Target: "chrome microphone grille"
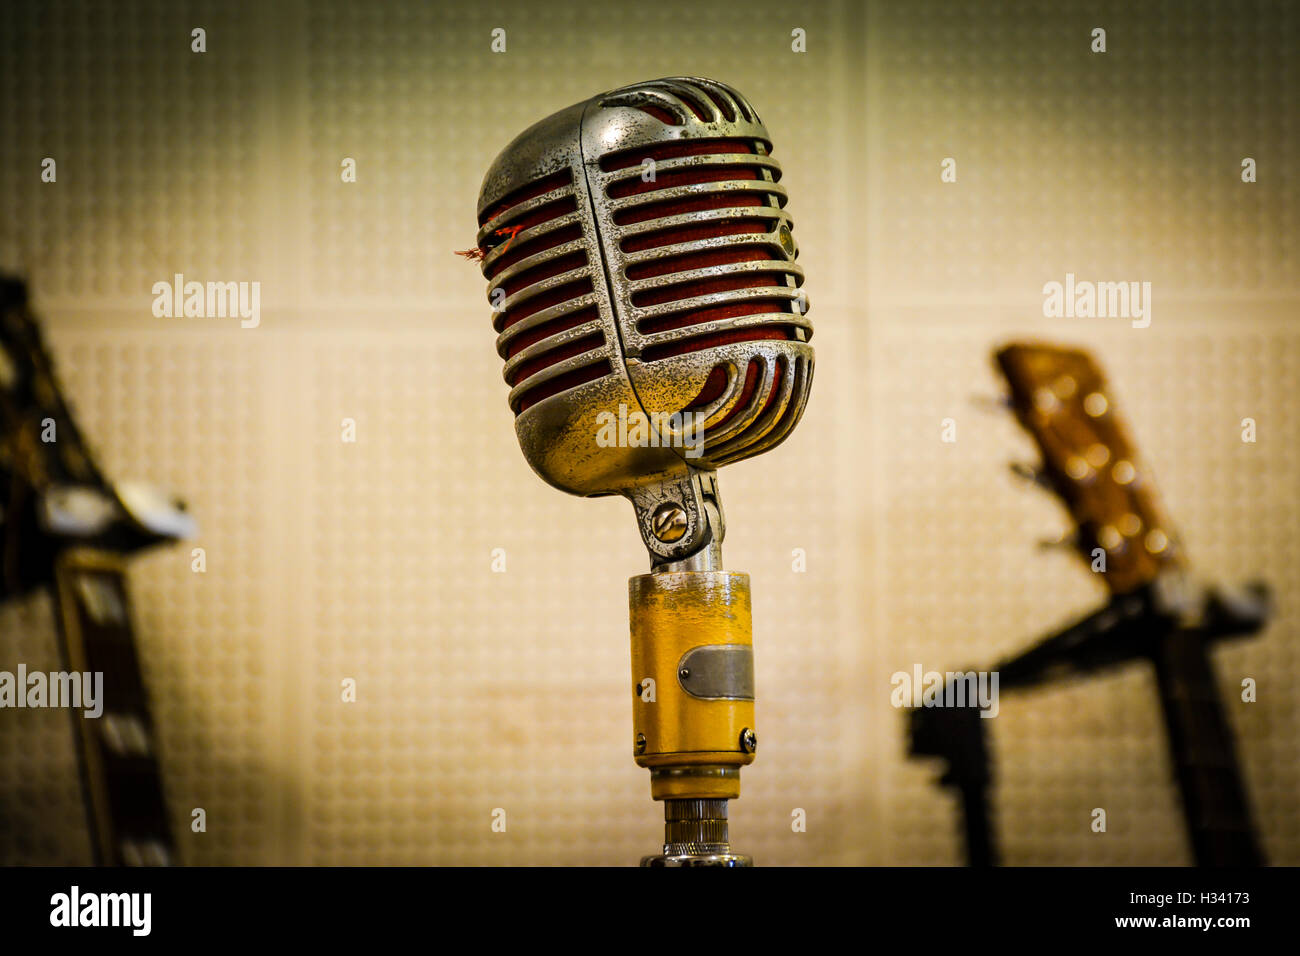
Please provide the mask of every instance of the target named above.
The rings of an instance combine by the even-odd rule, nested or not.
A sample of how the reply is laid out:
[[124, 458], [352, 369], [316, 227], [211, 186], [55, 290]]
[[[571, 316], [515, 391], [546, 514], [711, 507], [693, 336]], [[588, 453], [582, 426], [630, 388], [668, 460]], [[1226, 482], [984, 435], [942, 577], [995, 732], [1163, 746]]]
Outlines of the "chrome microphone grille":
[[519, 437], [533, 467], [554, 484], [580, 494], [618, 492], [683, 467], [681, 432], [671, 423], [661, 436], [671, 448], [603, 456], [601, 479], [577, 475], [556, 449], [562, 444], [571, 458], [596, 414], [626, 404], [655, 419], [702, 424], [702, 442], [690, 464], [704, 470], [754, 455], [782, 441], [799, 421], [813, 374], [812, 331], [785, 190], [767, 131], [746, 98], [724, 84], [700, 78], [669, 78], [624, 87], [563, 110], [526, 131], [503, 152], [485, 178], [479, 206], [479, 244]]
[[706, 139], [648, 147], [601, 158], [599, 187], [607, 198], [611, 233], [609, 272], [616, 302], [621, 306], [624, 355], [636, 356], [651, 369], [662, 360], [678, 358], [696, 375], [700, 360], [710, 363], [704, 385], [681, 410], [704, 415], [704, 455], [714, 466], [755, 454], [783, 438], [799, 420], [813, 356], [753, 343], [807, 342], [812, 332], [802, 291], [803, 271], [790, 257], [794, 248], [785, 190], [779, 183], [780, 168], [762, 140]]
[[481, 214], [478, 247], [489, 250], [483, 259], [483, 272], [489, 280], [489, 296], [496, 306], [494, 321], [498, 352], [506, 361], [504, 377], [512, 389], [508, 401], [517, 415], [547, 397], [610, 373], [609, 344], [599, 316], [589, 254], [574, 192], [572, 171], [565, 170], [529, 183]]

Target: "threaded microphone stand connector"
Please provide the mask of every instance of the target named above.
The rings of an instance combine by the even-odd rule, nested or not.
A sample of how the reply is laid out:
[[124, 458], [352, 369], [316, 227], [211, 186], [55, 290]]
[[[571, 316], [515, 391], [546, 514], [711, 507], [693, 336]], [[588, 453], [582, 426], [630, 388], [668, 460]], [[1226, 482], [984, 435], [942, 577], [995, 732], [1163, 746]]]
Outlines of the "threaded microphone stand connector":
[[645, 867], [712, 866], [733, 867], [752, 866], [752, 858], [733, 853], [729, 840], [726, 799], [669, 799], [664, 801], [665, 825], [665, 837], [662, 855], [644, 857], [640, 864]]

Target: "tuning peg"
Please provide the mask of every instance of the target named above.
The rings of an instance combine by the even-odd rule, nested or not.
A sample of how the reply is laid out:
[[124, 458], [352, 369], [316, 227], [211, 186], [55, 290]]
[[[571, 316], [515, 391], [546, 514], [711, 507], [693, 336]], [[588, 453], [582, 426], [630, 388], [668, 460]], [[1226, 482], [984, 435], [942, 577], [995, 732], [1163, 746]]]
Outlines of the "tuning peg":
[[993, 396], [985, 394], [977, 394], [971, 396], [969, 400], [972, 406], [982, 411], [999, 413], [1009, 411], [1014, 407], [1009, 396]]
[[1012, 473], [1017, 477], [1044, 489], [1051, 490], [1051, 485], [1049, 480], [1039, 467], [1023, 462], [1012, 462], [1008, 464]]

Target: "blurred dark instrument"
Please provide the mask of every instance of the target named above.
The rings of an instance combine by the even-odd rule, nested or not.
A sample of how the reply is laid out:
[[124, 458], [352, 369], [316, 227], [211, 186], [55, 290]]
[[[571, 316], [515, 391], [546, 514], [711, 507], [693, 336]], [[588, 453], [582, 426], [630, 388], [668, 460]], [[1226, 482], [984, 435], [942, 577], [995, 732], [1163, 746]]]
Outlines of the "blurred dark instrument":
[[141, 485], [108, 483], [68, 408], [22, 281], [0, 276], [0, 600], [18, 597], [39, 588], [53, 586], [65, 670], [103, 674], [101, 715], [89, 718], [81, 708], [72, 710], [95, 861], [101, 865], [168, 865], [175, 857], [159, 771], [156, 738], [137, 656], [125, 572], [125, 557], [141, 548], [192, 535], [196, 528], [181, 503]]
[[[1075, 544], [1082, 557], [1104, 579], [1111, 596], [1106, 605], [997, 666], [1001, 691], [1037, 686], [1071, 675], [1083, 675], [1142, 659], [1153, 664], [1194, 860], [1200, 866], [1256, 866], [1265, 863], [1252, 821], [1231, 732], [1220, 701], [1209, 650], [1215, 640], [1255, 635], [1263, 629], [1271, 610], [1268, 587], [1257, 581], [1237, 590], [1195, 587], [1189, 579], [1184, 555], [1149, 472], [1142, 465], [1096, 361], [1087, 352], [1034, 344], [1014, 344], [1000, 350], [995, 359], [1010, 387], [1012, 408], [1041, 451], [1041, 467], [1017, 470], [1057, 493], [1075, 526]], [[987, 810], [987, 790], [992, 778], [977, 710], [915, 711], [912, 716], [912, 753], [944, 755], [951, 765], [943, 783], [959, 788], [966, 808], [968, 858], [973, 866], [998, 862]]]

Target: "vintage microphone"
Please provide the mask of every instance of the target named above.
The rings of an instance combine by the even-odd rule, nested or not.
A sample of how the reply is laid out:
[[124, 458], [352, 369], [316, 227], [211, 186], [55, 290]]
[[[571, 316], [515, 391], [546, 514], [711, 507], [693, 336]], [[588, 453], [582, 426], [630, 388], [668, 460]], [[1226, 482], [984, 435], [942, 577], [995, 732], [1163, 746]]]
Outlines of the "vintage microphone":
[[720, 568], [724, 522], [715, 469], [758, 454], [780, 443], [798, 424], [809, 392], [815, 359], [792, 226], [767, 130], [748, 101], [728, 85], [701, 78], [667, 78], [616, 89], [557, 112], [520, 134], [494, 161], [479, 192], [476, 258], [481, 259], [520, 446], [534, 471], [554, 487], [581, 496], [623, 495], [631, 500], [653, 572], [629, 580], [636, 762], [650, 770], [652, 798], [666, 802], [663, 855], [643, 858], [642, 865], [748, 865], [728, 844], [727, 801], [739, 797], [739, 769], [753, 760], [756, 747], [749, 578]]

